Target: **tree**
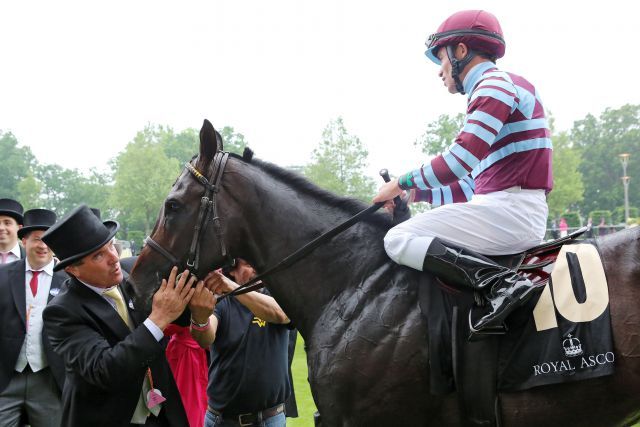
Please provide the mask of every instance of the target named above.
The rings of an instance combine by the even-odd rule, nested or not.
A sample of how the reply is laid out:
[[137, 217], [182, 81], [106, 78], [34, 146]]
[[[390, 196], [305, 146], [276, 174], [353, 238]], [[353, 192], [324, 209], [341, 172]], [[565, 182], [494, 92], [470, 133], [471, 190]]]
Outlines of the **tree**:
[[338, 194], [357, 198], [368, 203], [373, 196], [375, 186], [373, 180], [365, 174], [364, 170], [367, 165], [368, 152], [364, 147], [359, 138], [348, 134], [341, 116], [328, 124], [323, 131], [322, 140], [312, 155], [312, 162], [304, 168], [304, 175], [319, 186]]
[[629, 187], [629, 201], [631, 206], [640, 206], [640, 185], [632, 185], [639, 182], [640, 172], [640, 105], [625, 105], [618, 109], [607, 109], [597, 118], [589, 114], [582, 120], [575, 122], [571, 132], [571, 138], [580, 152], [582, 160], [579, 169], [583, 176], [585, 192], [581, 210], [585, 212], [601, 209], [611, 210], [623, 204], [624, 196], [623, 186], [621, 181], [622, 167], [618, 155], [624, 153], [631, 154], [626, 174], [632, 178]]
[[569, 209], [574, 207], [583, 200], [584, 187], [582, 180], [582, 175], [579, 169], [581, 160], [579, 151], [575, 149], [567, 133], [563, 132], [553, 138], [553, 164], [554, 186], [553, 190], [549, 195], [547, 200], [549, 207], [549, 213], [552, 218], [557, 218], [564, 212]]
[[8, 197], [16, 199], [20, 199], [19, 183], [25, 178], [32, 174], [32, 169], [35, 164], [35, 158], [28, 147], [18, 147], [18, 142], [14, 135], [10, 132], [4, 132], [0, 131], [0, 153], [2, 153], [2, 160], [0, 163], [0, 175], [2, 178], [0, 181], [0, 197]]
[[453, 117], [446, 114], [441, 115], [434, 121], [430, 122], [427, 126], [427, 130], [419, 139], [414, 142], [414, 145], [420, 148], [425, 154], [433, 156], [440, 154], [452, 144], [462, 128], [465, 116], [462, 112]]
[[171, 128], [159, 126], [157, 133], [157, 140], [162, 146], [167, 157], [176, 159], [181, 166], [190, 161], [193, 156], [198, 153], [199, 145], [199, 134], [196, 129], [190, 128], [184, 130], [177, 134], [175, 134]]
[[42, 186], [33, 175], [28, 175], [19, 182], [17, 187], [18, 193], [18, 199], [23, 206], [25, 210], [27, 210], [40, 207], [40, 194]]
[[224, 126], [220, 132], [223, 142], [223, 147], [225, 151], [232, 152], [237, 154], [242, 155], [247, 143], [243, 134], [235, 132], [235, 128], [228, 126]]
[[168, 157], [160, 143], [155, 140], [153, 132], [148, 132], [148, 127], [142, 131], [138, 132], [136, 136], [116, 158], [114, 162], [115, 169], [114, 180], [115, 181], [110, 205], [118, 207], [118, 217], [122, 222], [125, 239], [128, 230], [135, 230], [144, 231], [145, 235], [149, 235], [165, 196], [168, 192], [180, 170], [180, 164], [177, 159]]
[[[176, 134], [170, 127], [149, 125], [143, 131], [147, 140], [159, 143], [163, 148], [167, 157], [177, 159], [181, 165], [189, 161], [197, 153], [199, 148], [199, 131], [193, 128], [186, 129]], [[241, 155], [247, 143], [243, 134], [235, 132], [234, 127], [224, 126], [220, 132], [223, 142], [223, 150]]]
[[[38, 206], [55, 211], [60, 217], [75, 207], [83, 203], [93, 208], [98, 208], [104, 213], [108, 211], [109, 206], [107, 202], [111, 190], [109, 177], [99, 173], [94, 170], [86, 175], [76, 169], [68, 169], [56, 164], [43, 164], [36, 167], [36, 174], [37, 185], [40, 190], [40, 196], [37, 201]], [[26, 181], [24, 187], [28, 189]]]

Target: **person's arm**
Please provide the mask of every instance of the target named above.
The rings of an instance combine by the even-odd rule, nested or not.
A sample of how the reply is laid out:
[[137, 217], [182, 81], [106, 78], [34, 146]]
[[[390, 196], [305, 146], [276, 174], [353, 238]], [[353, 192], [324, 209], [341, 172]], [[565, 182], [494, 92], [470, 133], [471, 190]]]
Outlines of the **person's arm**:
[[[63, 300], [62, 304], [53, 302], [46, 307], [43, 313], [44, 327], [55, 352], [62, 357], [65, 363], [81, 375], [84, 380], [97, 387], [107, 390], [119, 389], [130, 385], [132, 378], [141, 378], [144, 374], [144, 369], [150, 362], [164, 354], [164, 348], [146, 325], [141, 324], [122, 340], [112, 346], [99, 331], [100, 327], [93, 318], [86, 319], [83, 311], [79, 310], [74, 300]], [[183, 312], [193, 292], [191, 288], [185, 286], [186, 279], [175, 284], [175, 267], [168, 282], [164, 279], [160, 288], [153, 297], [152, 313], [149, 317], [159, 328], [163, 329]]]
[[475, 184], [471, 176], [467, 175], [462, 179], [448, 186], [424, 190], [416, 189], [412, 189], [411, 192], [410, 203], [417, 202], [425, 202], [430, 204], [435, 207], [453, 203], [463, 203], [471, 200], [474, 193]]
[[190, 332], [195, 341], [203, 348], [208, 348], [215, 340], [219, 322], [217, 316], [213, 314], [216, 303], [216, 299], [212, 292], [200, 281], [197, 285], [193, 296], [189, 304], [189, 308], [191, 312], [191, 321]]
[[[287, 324], [291, 321], [273, 297], [254, 291], [234, 297], [246, 307], [257, 317], [270, 323], [277, 324]], [[217, 294], [228, 293], [239, 287], [239, 285], [226, 277], [220, 272], [212, 272], [205, 278], [205, 282], [210, 289]]]
[[44, 329], [55, 352], [64, 360], [65, 366], [74, 370], [87, 382], [100, 389], [112, 391], [126, 388], [134, 381], [144, 376], [145, 367], [152, 361], [163, 355], [164, 349], [146, 326], [140, 325], [122, 340], [112, 346], [99, 331], [98, 326], [90, 324], [75, 307], [55, 303], [47, 305], [43, 313]]

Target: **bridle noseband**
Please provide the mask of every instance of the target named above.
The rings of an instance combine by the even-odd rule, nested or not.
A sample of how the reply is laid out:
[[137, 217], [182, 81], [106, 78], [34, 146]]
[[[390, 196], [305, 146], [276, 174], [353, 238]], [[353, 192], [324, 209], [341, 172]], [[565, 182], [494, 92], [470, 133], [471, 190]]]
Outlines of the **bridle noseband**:
[[[189, 162], [185, 163], [185, 167], [205, 188], [204, 194], [201, 198], [199, 212], [189, 250], [189, 255], [186, 264], [188, 270], [195, 275], [199, 268], [200, 254], [200, 243], [202, 235], [210, 220], [213, 222], [214, 230], [220, 244], [222, 256], [228, 261], [226, 267], [232, 267], [236, 264], [234, 258], [230, 256], [223, 239], [224, 234], [218, 212], [216, 200], [216, 195], [219, 190], [222, 177], [229, 156], [229, 152], [217, 151], [209, 167], [208, 179]], [[179, 259], [172, 254], [149, 236], [144, 241], [149, 247], [155, 250], [169, 260], [172, 265], [179, 265]]]

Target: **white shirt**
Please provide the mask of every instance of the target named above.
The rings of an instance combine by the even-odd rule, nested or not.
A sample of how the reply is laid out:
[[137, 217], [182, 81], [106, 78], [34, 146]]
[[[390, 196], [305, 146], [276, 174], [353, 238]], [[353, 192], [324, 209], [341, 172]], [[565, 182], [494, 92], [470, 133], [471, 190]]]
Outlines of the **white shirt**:
[[[21, 259], [21, 255], [19, 243], [16, 243], [16, 244], [8, 253], [7, 261], [6, 262], [7, 264]], [[2, 259], [0, 257], [0, 264], [2, 263]]]
[[41, 273], [38, 276], [38, 286], [36, 295], [34, 296], [31, 291], [30, 282], [33, 276], [32, 269], [27, 260], [25, 260], [25, 283], [24, 281], [26, 300], [26, 335], [16, 363], [15, 370], [22, 373], [28, 363], [33, 372], [37, 372], [47, 367], [48, 363], [42, 345], [42, 334], [43, 324], [42, 313], [47, 304], [53, 275], [54, 260], [41, 269]]
[[[118, 285], [115, 285], [109, 288], [102, 288], [93, 286], [89, 284], [78, 279], [78, 281], [85, 285], [90, 289], [98, 294], [110, 304], [117, 313], [115, 302], [112, 298], [104, 295], [104, 291], [105, 292]], [[147, 318], [143, 323], [152, 334], [157, 341], [160, 341], [164, 336], [163, 332], [154, 322]], [[128, 304], [131, 309], [133, 305], [131, 299]], [[123, 293], [119, 290], [121, 294]]]

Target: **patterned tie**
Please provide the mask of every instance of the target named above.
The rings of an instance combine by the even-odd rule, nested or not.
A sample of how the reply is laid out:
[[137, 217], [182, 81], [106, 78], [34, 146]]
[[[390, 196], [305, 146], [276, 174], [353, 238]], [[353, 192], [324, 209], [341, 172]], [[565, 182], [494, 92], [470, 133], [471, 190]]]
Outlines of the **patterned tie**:
[[127, 325], [132, 330], [132, 326], [124, 300], [120, 292], [119, 291], [117, 286], [103, 292], [103, 296], [104, 295], [110, 298], [114, 301], [116, 306], [116, 310], [122, 319]]
[[40, 271], [33, 271], [32, 269], [32, 277], [29, 284], [30, 284], [30, 288], [33, 295], [35, 297], [37, 293], [38, 285], [38, 275], [42, 272]]
[[8, 252], [6, 253], [0, 253], [1, 260], [0, 264], [5, 264], [7, 261], [9, 253]]

